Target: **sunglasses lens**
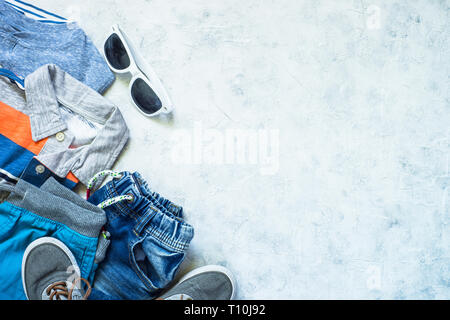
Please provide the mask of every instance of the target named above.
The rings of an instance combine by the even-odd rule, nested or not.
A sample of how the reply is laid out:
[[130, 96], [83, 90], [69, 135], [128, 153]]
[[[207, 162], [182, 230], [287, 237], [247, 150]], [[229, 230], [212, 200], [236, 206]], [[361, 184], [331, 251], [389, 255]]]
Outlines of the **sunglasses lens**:
[[131, 89], [131, 94], [133, 99], [135, 103], [144, 113], [148, 114], [152, 114], [160, 110], [162, 106], [162, 104], [160, 100], [156, 94], [148, 84], [142, 79], [138, 78], [134, 82]]
[[124, 69], [130, 66], [130, 59], [126, 50], [121, 40], [117, 34], [113, 34], [106, 40], [104, 49], [106, 57], [108, 61], [115, 69], [120, 70]]

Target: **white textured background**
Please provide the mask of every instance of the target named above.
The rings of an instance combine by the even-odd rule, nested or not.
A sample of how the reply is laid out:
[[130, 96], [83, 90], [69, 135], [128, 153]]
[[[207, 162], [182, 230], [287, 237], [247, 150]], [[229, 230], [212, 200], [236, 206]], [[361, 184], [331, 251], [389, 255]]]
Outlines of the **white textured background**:
[[[255, 299], [341, 299], [450, 299], [450, 163], [449, 24], [450, 0], [371, 1], [227, 0], [80, 1], [32, 0], [39, 6], [76, 19], [99, 48], [113, 23], [119, 23], [138, 46], [163, 81], [176, 107], [173, 117], [154, 119], [142, 118], [129, 101], [126, 79], [118, 79], [105, 96], [121, 107], [131, 131], [131, 140], [115, 168], [141, 172], [153, 189], [184, 206], [187, 220], [195, 226], [196, 233], [181, 273], [204, 264], [223, 264], [233, 271], [238, 281], [238, 298]], [[194, 123], [223, 132], [227, 129], [279, 130], [279, 171], [273, 175], [262, 175], [257, 165], [176, 164], [172, 160], [173, 134], [182, 130], [193, 133]]]

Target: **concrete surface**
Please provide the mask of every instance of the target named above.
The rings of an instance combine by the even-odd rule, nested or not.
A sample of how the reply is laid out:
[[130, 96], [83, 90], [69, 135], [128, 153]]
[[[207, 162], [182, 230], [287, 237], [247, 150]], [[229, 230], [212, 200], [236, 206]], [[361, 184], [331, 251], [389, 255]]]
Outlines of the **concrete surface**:
[[368, 1], [230, 0], [76, 1], [32, 0], [37, 5], [78, 21], [99, 48], [113, 23], [119, 23], [138, 46], [165, 84], [176, 108], [172, 116], [147, 120], [136, 111], [128, 97], [127, 78], [119, 77], [105, 96], [120, 107], [131, 130], [131, 139], [115, 169], [140, 171], [155, 190], [185, 207], [187, 221], [194, 225], [196, 233], [180, 274], [204, 264], [222, 264], [234, 272], [238, 282], [238, 299], [450, 299], [450, 189], [449, 1]]

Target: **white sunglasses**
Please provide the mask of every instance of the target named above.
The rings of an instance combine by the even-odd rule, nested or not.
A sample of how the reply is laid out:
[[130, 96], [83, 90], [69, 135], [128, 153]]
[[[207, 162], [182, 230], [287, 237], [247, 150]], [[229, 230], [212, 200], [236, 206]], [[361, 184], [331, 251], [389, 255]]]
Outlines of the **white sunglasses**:
[[122, 29], [117, 24], [112, 27], [112, 32], [104, 42], [103, 49], [103, 53], [108, 65], [113, 72], [118, 73], [131, 73], [132, 77], [129, 86], [129, 92], [132, 101], [139, 111], [146, 116], [153, 116], [170, 113], [173, 109], [172, 103], [164, 87], [156, 74], [150, 66], [143, 58]]

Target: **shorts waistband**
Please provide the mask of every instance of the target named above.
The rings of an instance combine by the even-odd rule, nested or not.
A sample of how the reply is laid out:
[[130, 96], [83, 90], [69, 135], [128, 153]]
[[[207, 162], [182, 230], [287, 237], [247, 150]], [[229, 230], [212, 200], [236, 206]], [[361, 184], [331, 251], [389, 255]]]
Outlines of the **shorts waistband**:
[[106, 216], [103, 210], [86, 201], [70, 190], [57, 182], [54, 178], [50, 178], [39, 188], [24, 181], [20, 180], [15, 186], [6, 201], [17, 207], [20, 207], [37, 215], [63, 224], [82, 235], [89, 237], [96, 238], [99, 236], [101, 229], [106, 222]]
[[164, 212], [168, 211], [170, 213], [180, 218], [184, 217], [183, 216], [183, 208], [180, 206], [163, 197], [159, 194], [151, 190], [148, 184], [148, 182], [143, 179], [141, 175], [137, 172], [132, 173], [124, 172], [125, 178], [128, 174], [136, 185], [136, 186], [142, 194], [145, 197], [152, 201], [155, 206], [159, 209]]
[[177, 251], [183, 251], [187, 249], [194, 235], [194, 230], [192, 226], [185, 222], [182, 218], [182, 207], [176, 205], [156, 193], [151, 191], [146, 181], [137, 173], [122, 172], [122, 178], [113, 180], [106, 184], [107, 195], [111, 198], [122, 195], [132, 195], [133, 201], [127, 201], [119, 202], [113, 205], [120, 213], [136, 218], [137, 222], [133, 230], [136, 235], [140, 235], [144, 232], [150, 234], [166, 245]]
[[20, 34], [21, 31], [33, 33], [33, 37], [26, 37], [23, 42], [29, 44], [52, 46], [48, 41], [53, 41], [55, 46], [59, 46], [72, 40], [74, 36], [84, 34], [82, 30], [76, 22], [59, 23], [55, 24], [51, 23], [45, 23], [28, 17], [23, 14], [18, 12], [3, 0], [0, 0], [0, 33], [7, 34], [19, 41], [23, 39], [19, 36], [15, 36], [16, 32]]

